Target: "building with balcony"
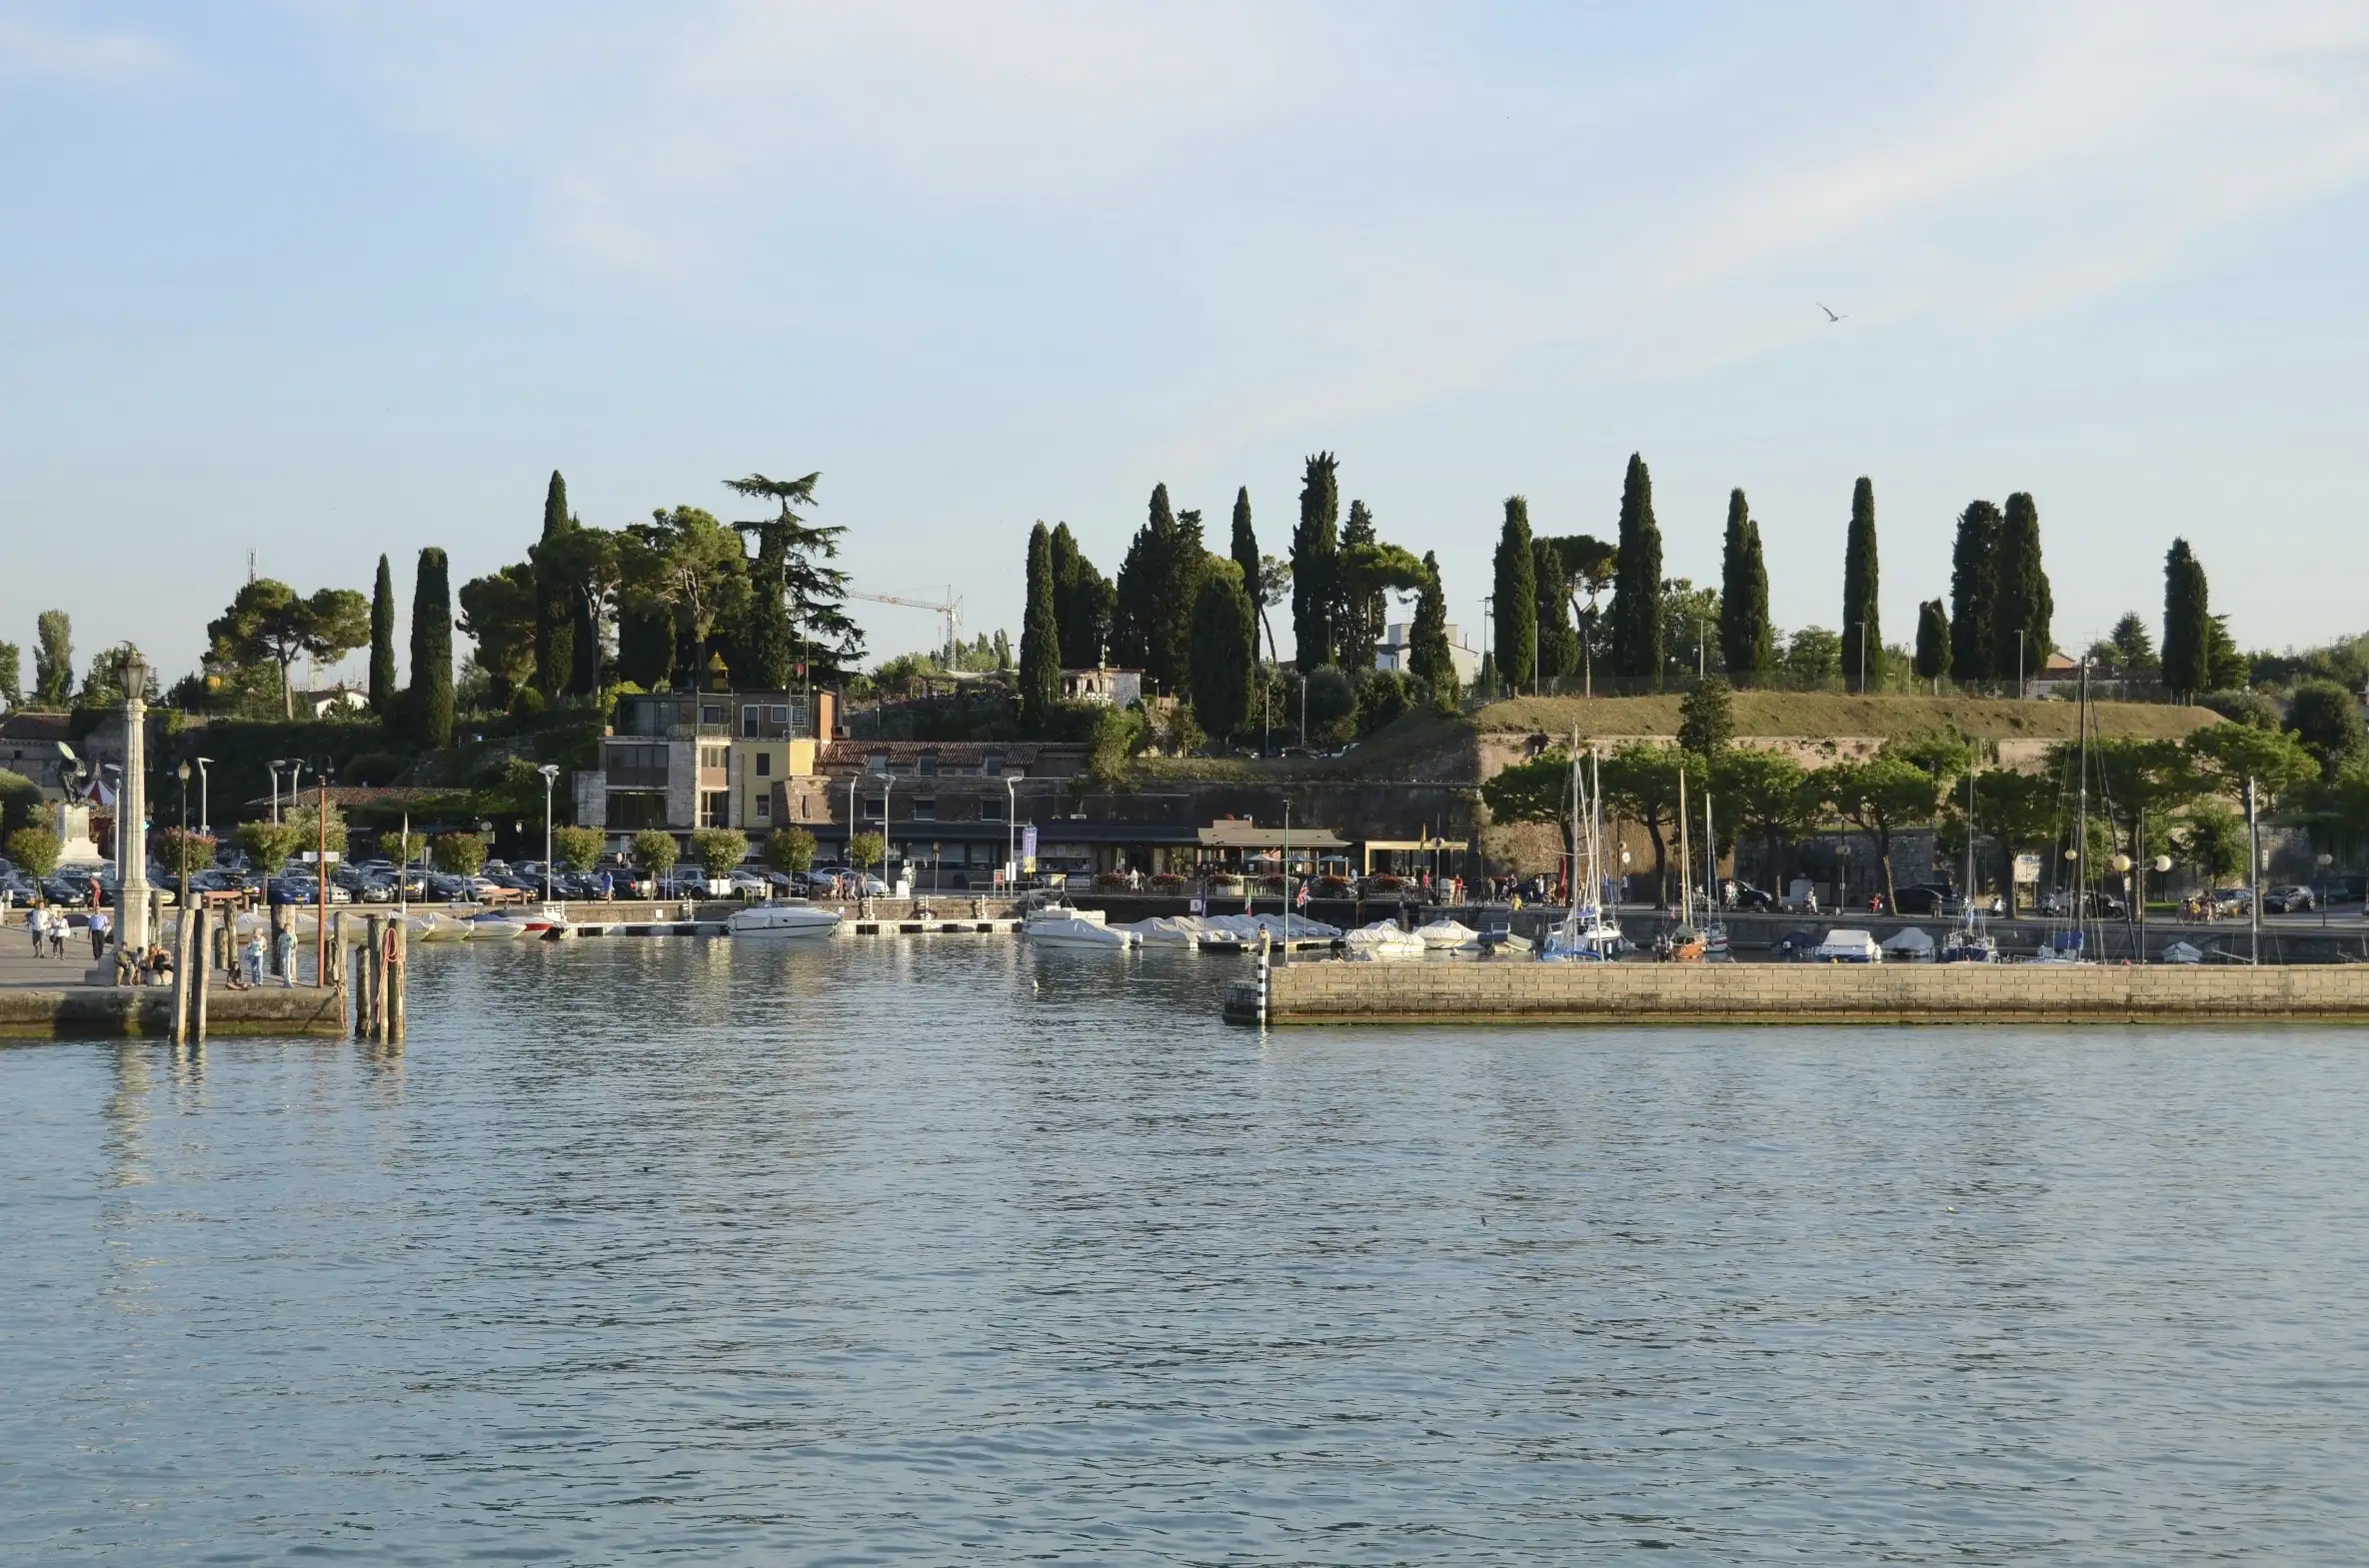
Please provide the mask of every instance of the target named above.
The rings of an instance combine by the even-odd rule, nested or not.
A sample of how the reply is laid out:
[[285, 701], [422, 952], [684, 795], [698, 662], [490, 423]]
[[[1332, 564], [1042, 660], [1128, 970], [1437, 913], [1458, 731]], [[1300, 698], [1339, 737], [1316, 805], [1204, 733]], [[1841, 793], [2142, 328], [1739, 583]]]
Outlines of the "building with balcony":
[[616, 848], [641, 829], [660, 829], [684, 836], [702, 827], [736, 827], [760, 836], [777, 823], [773, 789], [781, 783], [814, 775], [816, 754], [836, 722], [836, 695], [828, 692], [671, 692], [621, 697], [614, 724], [601, 743], [601, 767], [576, 774], [573, 784], [576, 818], [581, 825], [603, 828]]

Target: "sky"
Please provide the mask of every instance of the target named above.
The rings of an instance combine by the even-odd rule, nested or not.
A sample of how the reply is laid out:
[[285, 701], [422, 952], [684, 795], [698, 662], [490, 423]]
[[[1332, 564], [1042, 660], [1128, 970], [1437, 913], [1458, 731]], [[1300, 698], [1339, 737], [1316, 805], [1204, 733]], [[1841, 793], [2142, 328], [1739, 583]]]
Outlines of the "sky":
[[[1909, 641], [1919, 601], [1945, 595], [1953, 519], [1972, 498], [2037, 497], [2061, 643], [2078, 650], [2130, 608], [2160, 622], [2162, 553], [2188, 537], [2242, 645], [2279, 648], [2362, 631], [2369, 485], [2369, 6], [2281, 3], [1919, 6], [889, 3], [119, 4], [0, 1], [0, 638], [31, 650], [39, 610], [71, 613], [78, 659], [133, 637], [172, 680], [247, 574], [365, 590], [384, 551], [406, 601], [417, 550], [446, 547], [457, 583], [523, 557], [555, 467], [585, 522], [617, 527], [680, 503], [738, 516], [724, 478], [813, 472], [860, 590], [962, 603], [966, 632], [1018, 629], [1028, 526], [1065, 521], [1111, 573], [1160, 481], [1223, 543], [1235, 488], [1247, 486], [1263, 548], [1284, 551], [1305, 454], [1330, 450], [1387, 541], [1439, 555], [1452, 616], [1475, 642], [1503, 498], [1522, 493], [1539, 532], [1613, 534], [1627, 455], [1649, 463], [1669, 573], [1714, 582], [1728, 491], [1741, 486], [1763, 530], [1777, 624], [1836, 626], [1852, 483], [1874, 481], [1886, 638]], [[929, 645], [930, 614], [864, 605], [875, 655]]]

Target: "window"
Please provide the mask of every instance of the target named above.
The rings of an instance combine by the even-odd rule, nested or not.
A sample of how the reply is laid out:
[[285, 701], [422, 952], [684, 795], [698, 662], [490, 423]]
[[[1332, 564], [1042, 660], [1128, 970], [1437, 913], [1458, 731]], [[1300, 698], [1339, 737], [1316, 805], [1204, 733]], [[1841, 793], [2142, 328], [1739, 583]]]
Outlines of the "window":
[[755, 705], [745, 705], [741, 711], [741, 736], [745, 739], [759, 739], [759, 708]]
[[788, 705], [772, 706], [767, 713], [770, 724], [786, 727], [791, 723], [791, 709]]
[[886, 795], [867, 795], [863, 801], [863, 816], [870, 820], [880, 820], [886, 817]]
[[980, 820], [1000, 822], [1008, 819], [1008, 798], [1001, 793], [982, 794], [979, 801]]
[[755, 760], [755, 775], [759, 778], [770, 778], [770, 768], [772, 757], [770, 753], [759, 753]]
[[999, 778], [1005, 771], [1005, 759], [1003, 754], [996, 752], [988, 752], [983, 758], [981, 771], [987, 778]]
[[611, 831], [632, 831], [647, 828], [657, 828], [666, 826], [666, 797], [663, 793], [614, 791], [607, 795], [607, 825]]
[[912, 814], [914, 820], [933, 821], [938, 818], [937, 801], [931, 797], [918, 797], [913, 801]]
[[889, 769], [889, 757], [885, 752], [877, 752], [868, 755], [866, 762], [866, 771], [875, 774], [886, 774]]
[[606, 751], [606, 779], [611, 786], [627, 788], [664, 788], [667, 782], [669, 760], [668, 749], [665, 745], [631, 744], [621, 745], [613, 744]]
[[701, 704], [700, 709], [700, 723], [704, 726], [722, 727], [725, 723], [726, 705], [719, 704]]
[[705, 790], [700, 792], [699, 825], [703, 827], [721, 827], [729, 825], [730, 802], [730, 792], [726, 790]]
[[917, 770], [918, 774], [925, 777], [935, 777], [939, 771], [939, 760], [936, 754], [925, 753], [918, 759]]
[[770, 794], [760, 793], [757, 797], [755, 803], [755, 818], [760, 821], [770, 821], [772, 816]]

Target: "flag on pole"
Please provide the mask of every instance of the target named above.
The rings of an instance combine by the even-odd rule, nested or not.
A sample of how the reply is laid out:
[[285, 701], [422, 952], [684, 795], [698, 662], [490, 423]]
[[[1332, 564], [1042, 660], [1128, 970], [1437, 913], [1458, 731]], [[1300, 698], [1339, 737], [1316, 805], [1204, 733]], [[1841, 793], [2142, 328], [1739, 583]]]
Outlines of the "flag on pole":
[[1303, 881], [1299, 886], [1295, 901], [1298, 906], [1304, 909], [1310, 900], [1310, 891], [1308, 883]]

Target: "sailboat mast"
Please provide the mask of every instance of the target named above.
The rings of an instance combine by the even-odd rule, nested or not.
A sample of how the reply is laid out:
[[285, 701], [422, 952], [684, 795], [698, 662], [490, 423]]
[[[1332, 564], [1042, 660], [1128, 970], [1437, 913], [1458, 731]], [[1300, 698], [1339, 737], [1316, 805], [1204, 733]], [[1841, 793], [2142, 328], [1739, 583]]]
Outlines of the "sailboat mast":
[[2089, 663], [2085, 658], [2081, 668], [2080, 701], [2077, 729], [2077, 832], [2075, 848], [2076, 885], [2074, 902], [2076, 929], [2083, 933], [2084, 948], [2087, 928], [2086, 821], [2088, 745], [2089, 741]]
[[1681, 759], [1678, 776], [1678, 823], [1680, 839], [1679, 854], [1681, 868], [1679, 922], [1681, 928], [1690, 927], [1690, 891], [1691, 877], [1685, 783], [1685, 770]]

